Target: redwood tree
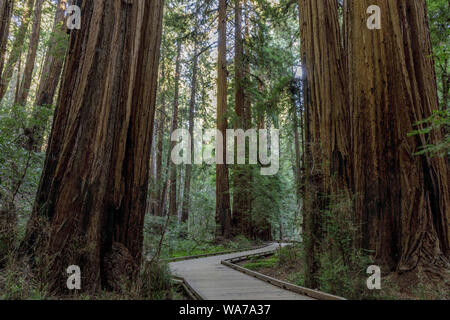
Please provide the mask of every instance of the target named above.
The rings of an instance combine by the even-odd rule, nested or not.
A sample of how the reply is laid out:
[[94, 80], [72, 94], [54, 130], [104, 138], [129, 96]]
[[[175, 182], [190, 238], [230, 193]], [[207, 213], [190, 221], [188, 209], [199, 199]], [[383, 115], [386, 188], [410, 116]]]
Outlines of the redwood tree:
[[[228, 125], [227, 116], [227, 67], [226, 50], [227, 0], [219, 0], [219, 18], [218, 29], [219, 33], [218, 40], [218, 63], [217, 86], [217, 129], [221, 132], [223, 137], [225, 137]], [[224, 164], [216, 164], [216, 237], [231, 238], [231, 220], [230, 201], [229, 188], [228, 167]], [[223, 153], [225, 161], [226, 149], [226, 144], [223, 142]]]
[[132, 2], [98, 0], [80, 2], [83, 18], [81, 30], [72, 30], [61, 86], [45, 163], [32, 216], [28, 225], [24, 246], [28, 245], [29, 252], [39, 256], [47, 271], [44, 275], [50, 290], [54, 292], [64, 292], [68, 265], [81, 266], [83, 290], [89, 292], [105, 287], [113, 287], [124, 277], [134, 278], [141, 262], [144, 219], [148, 185], [149, 163], [156, 93], [163, 6], [163, 0], [137, 0]]
[[[181, 67], [181, 62], [182, 44], [181, 39], [178, 39], [177, 50], [176, 64], [175, 73], [175, 84], [173, 106], [172, 120], [171, 131], [171, 135], [178, 128], [179, 94], [180, 87]], [[177, 216], [177, 168], [175, 164], [171, 163], [169, 173], [169, 216]], [[172, 150], [176, 146], [176, 142], [174, 140], [172, 143]], [[168, 163], [171, 162], [171, 152], [169, 152]]]
[[[439, 108], [435, 75], [433, 64], [425, 0], [407, 1], [371, 0], [347, 0], [345, 15], [349, 92], [352, 128], [354, 192], [358, 195], [355, 206], [356, 219], [362, 226], [360, 244], [363, 248], [373, 250], [379, 263], [392, 270], [410, 271], [421, 265], [434, 269], [448, 265], [450, 196], [447, 158], [432, 158], [428, 155], [416, 156], [421, 146], [435, 143], [442, 138], [442, 133], [437, 131], [415, 136], [407, 135], [417, 128], [414, 124], [428, 117]], [[381, 30], [370, 30], [366, 27], [367, 9], [370, 5], [378, 5], [381, 9]]]
[[29, 93], [31, 85], [33, 72], [35, 65], [36, 58], [41, 28], [41, 22], [42, 12], [44, 0], [36, 0], [33, 18], [33, 24], [28, 46], [28, 52], [25, 66], [22, 79], [20, 85], [19, 91], [15, 98], [15, 104], [22, 106], [26, 104]]
[[[246, 166], [240, 165], [235, 165], [233, 172], [233, 183], [234, 187], [233, 200], [233, 213], [232, 217], [233, 231], [234, 235], [242, 234], [247, 237], [252, 237], [250, 197], [251, 182], [251, 170], [247, 170]], [[242, 28], [242, 4], [241, 0], [235, 0], [235, 56], [234, 60], [235, 66], [235, 107], [236, 121], [234, 125], [235, 129], [249, 129], [249, 119], [246, 118], [250, 116], [245, 110], [246, 106], [244, 87], [244, 52]], [[235, 146], [235, 154], [237, 149]]]
[[[344, 68], [337, 5], [336, 0], [299, 0], [302, 58], [305, 67], [304, 72], [307, 78], [305, 91], [306, 127], [305, 133], [306, 145], [306, 175], [304, 221], [307, 274], [306, 280], [308, 287], [318, 287], [317, 276], [319, 271], [320, 249], [322, 244], [324, 220], [323, 213], [328, 207], [329, 196], [332, 190], [345, 189], [348, 185], [346, 176], [349, 153], [349, 147], [347, 139], [349, 126], [346, 105]], [[336, 183], [334, 176], [338, 177]], [[336, 187], [332, 188], [333, 183]]]
[[0, 85], [0, 102], [4, 97], [9, 85], [9, 83], [13, 74], [14, 67], [21, 56], [24, 45], [23, 45], [26, 37], [32, 14], [33, 14], [34, 0], [27, 0], [25, 7], [25, 12], [21, 19], [21, 23], [18, 29], [15, 34], [14, 40], [11, 46], [10, 55], [9, 53], [8, 59], [2, 71]]
[[[194, 122], [196, 102], [197, 88], [197, 84], [198, 62], [199, 58], [198, 45], [198, 41], [199, 40], [195, 39], [195, 45], [193, 57], [192, 77], [191, 82], [191, 95], [189, 105], [189, 133], [192, 138], [194, 134]], [[191, 188], [192, 168], [192, 164], [187, 164], [186, 169], [184, 191], [182, 207], [181, 222], [187, 222], [189, 217], [190, 205], [190, 192]], [[193, 155], [194, 147], [192, 141], [188, 147], [191, 154], [191, 159], [193, 159]]]
[[64, 23], [64, 16], [67, 0], [60, 0], [57, 6], [51, 36], [44, 61], [41, 78], [39, 84], [36, 94], [35, 107], [33, 111], [33, 122], [36, 123], [32, 126], [34, 151], [40, 152], [42, 147], [44, 133], [49, 116], [48, 112], [42, 112], [41, 108], [49, 108], [53, 103], [63, 66], [65, 53], [67, 45], [66, 29]]
[[12, 15], [14, 4], [14, 0], [2, 0], [0, 4], [0, 75], [2, 74], [4, 63], [4, 61], [7, 45], [8, 40], [10, 23]]

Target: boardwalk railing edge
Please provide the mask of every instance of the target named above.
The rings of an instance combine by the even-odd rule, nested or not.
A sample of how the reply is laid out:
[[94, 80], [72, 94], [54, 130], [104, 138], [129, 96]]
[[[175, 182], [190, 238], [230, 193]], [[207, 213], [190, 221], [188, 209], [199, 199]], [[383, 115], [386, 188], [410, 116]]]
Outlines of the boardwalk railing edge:
[[192, 260], [210, 257], [222, 255], [224, 255], [236, 253], [247, 251], [251, 251], [261, 249], [267, 247], [267, 244], [264, 245], [250, 248], [249, 248], [234, 250], [227, 251], [214, 253], [197, 255], [193, 256], [179, 257], [176, 258], [162, 259], [158, 261], [163, 262], [167, 262], [167, 263], [183, 261]]
[[194, 289], [194, 288], [185, 278], [177, 276], [173, 276], [172, 279], [175, 283], [176, 282], [180, 283], [185, 291], [189, 296], [192, 300], [206, 300], [206, 298], [200, 294], [198, 290]]
[[254, 277], [258, 279], [269, 283], [280, 288], [300, 294], [305, 295], [318, 300], [346, 300], [345, 298], [333, 295], [316, 290], [311, 289], [299, 286], [286, 282], [270, 277], [265, 275], [242, 267], [232, 262], [238, 262], [242, 261], [247, 260], [253, 257], [264, 257], [272, 255], [276, 253], [276, 250], [272, 250], [267, 252], [247, 255], [229, 259], [223, 260], [220, 263], [224, 265], [233, 269]]

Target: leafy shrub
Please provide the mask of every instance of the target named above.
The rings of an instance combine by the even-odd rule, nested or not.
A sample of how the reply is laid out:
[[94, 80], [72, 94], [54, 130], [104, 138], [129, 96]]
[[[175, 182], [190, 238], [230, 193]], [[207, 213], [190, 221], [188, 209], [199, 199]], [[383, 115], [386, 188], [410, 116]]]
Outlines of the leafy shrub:
[[299, 247], [297, 246], [286, 246], [277, 251], [277, 256], [279, 260], [279, 265], [283, 265], [292, 266], [298, 265], [302, 263], [301, 258], [301, 251]]
[[136, 293], [138, 293], [138, 299], [149, 300], [160, 300], [171, 299], [172, 295], [171, 288], [172, 290], [172, 285], [170, 272], [167, 264], [153, 263], [145, 263], [140, 274], [138, 282], [139, 284], [139, 288], [137, 288]]

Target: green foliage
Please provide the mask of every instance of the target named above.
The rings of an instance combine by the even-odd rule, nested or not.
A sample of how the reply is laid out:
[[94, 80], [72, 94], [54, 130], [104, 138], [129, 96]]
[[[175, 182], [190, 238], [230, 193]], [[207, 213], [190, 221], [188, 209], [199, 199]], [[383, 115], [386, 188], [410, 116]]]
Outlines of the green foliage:
[[138, 281], [140, 285], [138, 292], [138, 299], [147, 300], [161, 300], [170, 299], [172, 294], [172, 285], [170, 272], [167, 264], [158, 264], [160, 263], [145, 263], [140, 274]]
[[302, 255], [301, 246], [297, 245], [290, 245], [277, 250], [277, 251], [276, 255], [279, 261], [279, 265], [291, 266], [293, 267], [302, 263]]
[[374, 298], [373, 291], [368, 290], [366, 285], [367, 275], [366, 270], [373, 262], [369, 252], [366, 252], [357, 248], [354, 243], [358, 228], [353, 222], [353, 199], [347, 195], [343, 194], [338, 194], [330, 197], [328, 210], [324, 214], [323, 231], [324, 237], [321, 242], [320, 263], [320, 269], [318, 279], [320, 290], [350, 299], [367, 299]]
[[438, 83], [438, 89], [441, 102], [441, 109], [444, 110], [449, 107], [443, 99], [444, 96], [449, 94], [450, 59], [450, 27], [449, 29], [450, 21], [450, 3], [446, 0], [427, 0], [428, 13], [430, 22], [430, 34], [433, 51], [433, 55]]
[[277, 257], [273, 257], [271, 258], [259, 261], [253, 262], [248, 263], [244, 265], [244, 269], [245, 268], [256, 271], [265, 268], [270, 268], [274, 267], [279, 263], [279, 259]]
[[420, 155], [428, 154], [433, 157], [437, 156], [442, 157], [449, 155], [450, 151], [450, 108], [446, 108], [448, 109], [435, 111], [432, 116], [424, 120], [417, 123], [416, 126], [420, 127], [421, 129], [416, 130], [409, 134], [409, 136], [422, 135], [427, 135], [435, 131], [439, 131], [444, 132], [445, 136], [439, 141], [435, 144], [429, 144], [421, 147], [420, 151], [415, 154]]
[[[231, 241], [220, 243], [214, 243], [212, 236], [209, 240], [204, 238], [195, 238], [195, 233], [190, 233], [186, 232], [187, 225], [179, 223], [176, 221], [171, 221], [168, 225], [162, 244], [160, 258], [165, 259], [216, 253], [252, 248], [256, 244], [241, 236], [237, 237]], [[152, 258], [156, 254], [164, 227], [167, 218], [148, 216], [145, 221], [144, 240], [144, 250], [145, 254], [148, 258]], [[179, 236], [185, 234], [185, 238]]]
[[5, 268], [0, 270], [0, 300], [40, 300], [45, 299], [47, 293], [45, 287], [37, 281], [31, 272], [29, 266], [22, 262], [17, 260], [11, 255], [8, 258], [8, 262]]

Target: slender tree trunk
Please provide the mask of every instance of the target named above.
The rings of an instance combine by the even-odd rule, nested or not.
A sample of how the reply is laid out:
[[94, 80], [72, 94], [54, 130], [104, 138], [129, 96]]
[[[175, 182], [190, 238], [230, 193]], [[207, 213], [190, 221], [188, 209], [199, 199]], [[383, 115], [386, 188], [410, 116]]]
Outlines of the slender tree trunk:
[[449, 101], [450, 81], [450, 77], [448, 71], [448, 69], [449, 59], [446, 59], [444, 65], [441, 77], [442, 86], [443, 90], [442, 97], [442, 110], [447, 110], [449, 107]]
[[[157, 121], [157, 112], [155, 112], [155, 118], [153, 127], [152, 132], [151, 144], [152, 146], [150, 151], [151, 155], [150, 154], [149, 179], [149, 189], [150, 191], [147, 200], [147, 210], [146, 214], [155, 215], [154, 211], [153, 213], [154, 206], [156, 187], [156, 146], [157, 142], [156, 139], [158, 128], [159, 121]], [[157, 97], [159, 94], [159, 88], [158, 90]]]
[[[10, 23], [12, 15], [14, 4], [14, 0], [2, 0], [0, 4], [0, 75], [2, 74], [4, 66], [4, 62], [7, 46], [9, 33]], [[1, 79], [0, 83], [3, 81]]]
[[23, 17], [22, 16], [21, 24], [15, 35], [15, 36], [8, 59], [1, 76], [0, 87], [0, 101], [2, 101], [5, 95], [9, 85], [9, 83], [13, 74], [14, 68], [18, 60], [22, 53], [25, 39], [33, 11], [34, 4], [34, 0], [27, 0], [26, 7], [26, 11]]
[[[226, 41], [226, 27], [227, 21], [226, 16], [227, 4], [227, 0], [219, 0], [219, 24], [218, 28], [219, 32], [218, 65], [217, 96], [217, 128], [221, 133], [224, 138], [228, 127], [227, 120], [227, 78]], [[228, 239], [231, 237], [231, 218], [230, 203], [228, 169], [226, 164], [216, 164], [216, 237], [222, 237]], [[223, 143], [223, 153], [225, 161], [226, 149], [226, 143]]]
[[[307, 259], [306, 280], [307, 286], [314, 288], [318, 287], [319, 257], [323, 235], [323, 217], [322, 212], [328, 208], [328, 196], [332, 190], [332, 176], [340, 170], [345, 171], [345, 165], [348, 154], [348, 145], [345, 132], [349, 129], [348, 117], [345, 117], [345, 83], [344, 78], [337, 4], [335, 0], [307, 0], [300, 2], [300, 16], [303, 64], [306, 68], [307, 84], [305, 91], [305, 100], [307, 121], [308, 125], [306, 129], [306, 189], [304, 210], [306, 261]], [[335, 166], [334, 162], [334, 156], [338, 159]]]
[[[235, 165], [233, 172], [234, 193], [233, 196], [233, 215], [232, 223], [234, 236], [241, 234], [247, 237], [251, 237], [250, 198], [250, 194], [251, 170], [248, 170], [248, 167], [241, 165]], [[235, 0], [235, 86], [235, 111], [237, 118], [235, 125], [235, 129], [247, 129], [248, 122], [246, 110], [246, 105], [244, 87], [244, 64], [243, 60], [244, 52], [242, 32], [242, 11], [241, 0]], [[235, 146], [235, 153], [236, 155], [237, 146]]]
[[[194, 57], [192, 70], [191, 91], [191, 96], [189, 106], [189, 129], [190, 137], [193, 137], [194, 131], [194, 123], [196, 100], [197, 86], [198, 61], [199, 57], [197, 47], [197, 43], [194, 52]], [[186, 173], [184, 191], [182, 210], [181, 221], [186, 223], [188, 220], [190, 208], [190, 194], [192, 171], [192, 164], [186, 164]], [[192, 140], [191, 143], [188, 147], [191, 153], [191, 160], [193, 155], [193, 149], [194, 151]]]
[[[179, 88], [181, 72], [181, 60], [182, 44], [179, 38], [177, 46], [176, 71], [175, 78], [175, 89], [173, 105], [172, 123], [170, 135], [178, 128], [178, 118], [179, 96]], [[169, 216], [177, 216], [177, 167], [172, 163], [170, 167], [169, 188]], [[171, 151], [176, 146], [176, 142], [172, 142], [172, 146]], [[168, 159], [171, 163], [170, 153], [171, 153], [169, 149], [169, 155]]]
[[162, 150], [162, 143], [164, 128], [164, 124], [165, 116], [162, 111], [160, 113], [158, 121], [156, 128], [155, 145], [154, 164], [155, 168], [154, 177], [154, 188], [152, 192], [153, 193], [152, 200], [153, 198], [152, 207], [151, 211], [153, 215], [160, 215], [160, 205], [161, 183], [161, 171], [162, 159], [161, 154]]
[[297, 208], [296, 215], [297, 218], [301, 207], [302, 195], [302, 186], [303, 184], [301, 179], [302, 175], [302, 169], [301, 161], [302, 157], [301, 154], [299, 129], [301, 129], [299, 123], [299, 116], [298, 118], [299, 111], [298, 105], [299, 101], [297, 101], [296, 96], [301, 93], [298, 83], [294, 80], [291, 85], [291, 92], [293, 107], [293, 119], [294, 139], [295, 161], [293, 168], [294, 168], [296, 183]]
[[[427, 155], [415, 156], [421, 146], [438, 142], [442, 136], [440, 130], [418, 136], [408, 136], [415, 128], [414, 124], [428, 117], [439, 107], [436, 80], [433, 64], [425, 0], [408, 1], [370, 0], [347, 0], [345, 15], [348, 52], [349, 92], [352, 127], [354, 190], [357, 195], [355, 212], [362, 229], [359, 245], [366, 249], [374, 250], [379, 264], [397, 271], [411, 271], [421, 266], [433, 268], [448, 267], [450, 195], [447, 162], [447, 158], [431, 158]], [[377, 5], [381, 8], [382, 20], [382, 30], [369, 30], [366, 25], [368, 5]]]
[[64, 24], [64, 16], [67, 0], [60, 0], [57, 6], [50, 40], [43, 66], [41, 78], [36, 95], [35, 105], [33, 112], [33, 123], [32, 128], [34, 145], [33, 146], [35, 152], [41, 152], [43, 143], [44, 134], [49, 117], [49, 111], [42, 112], [42, 108], [49, 109], [53, 103], [63, 66], [65, 53], [67, 48], [67, 41], [66, 28]]
[[[243, 234], [250, 238], [251, 238], [253, 225], [252, 218], [252, 199], [253, 175], [253, 170], [247, 170], [244, 179], [245, 186], [247, 194], [245, 198], [247, 202], [244, 207], [245, 209], [244, 213], [243, 226]], [[245, 94], [244, 90], [244, 115], [243, 124], [245, 129], [252, 129], [252, 108], [250, 96], [249, 94]], [[244, 39], [249, 42], [250, 36], [250, 5], [248, 0], [244, 0], [245, 14], [245, 22]], [[243, 68], [245, 72], [246, 76], [243, 77], [243, 86], [245, 87], [248, 81], [246, 77], [248, 77], [250, 73], [250, 63], [243, 63]], [[249, 50], [248, 55], [250, 55], [250, 49], [246, 48]]]
[[92, 292], [104, 287], [118, 288], [122, 277], [134, 279], [142, 258], [143, 224], [145, 214], [149, 171], [149, 161], [154, 114], [162, 24], [163, 0], [135, 0], [132, 4], [118, 1], [97, 0], [82, 2], [83, 22], [88, 27], [72, 32], [69, 43], [70, 53], [66, 58], [61, 89], [64, 94], [59, 95], [45, 163], [32, 216], [29, 223], [23, 247], [37, 245], [31, 253], [39, 255], [46, 271], [43, 277], [51, 292], [66, 292], [67, 266], [78, 265], [82, 271], [83, 292]]
[[30, 89], [32, 80], [33, 72], [35, 64], [38, 46], [39, 44], [39, 38], [41, 27], [41, 22], [42, 12], [44, 0], [36, 0], [35, 5], [32, 29], [31, 35], [29, 40], [27, 60], [25, 66], [18, 96], [16, 96], [15, 104], [23, 106], [26, 104]]
[[156, 215], [162, 216], [162, 212], [161, 212], [163, 200], [162, 199], [162, 191], [163, 187], [162, 180], [162, 163], [163, 147], [164, 131], [166, 118], [165, 111], [165, 94], [163, 91], [162, 96], [162, 102], [161, 104], [162, 110], [160, 113], [160, 117], [158, 125], [157, 144], [156, 167], [156, 185], [155, 206], [154, 211]]
[[19, 93], [20, 89], [20, 85], [22, 76], [22, 58], [21, 53], [20, 55], [17, 62], [17, 72], [15, 88], [15, 97], [17, 97]]

